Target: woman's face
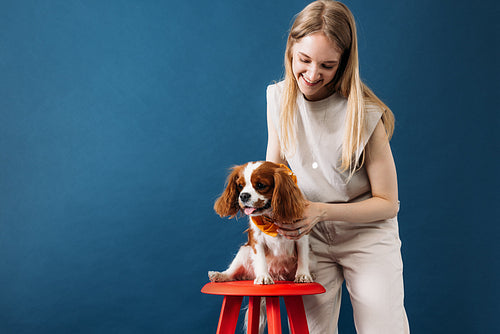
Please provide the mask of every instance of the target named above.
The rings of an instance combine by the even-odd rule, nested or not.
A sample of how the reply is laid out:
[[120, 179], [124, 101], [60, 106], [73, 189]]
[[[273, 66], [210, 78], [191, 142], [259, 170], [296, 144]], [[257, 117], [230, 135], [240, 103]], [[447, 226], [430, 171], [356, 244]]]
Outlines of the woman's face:
[[319, 32], [304, 37], [294, 44], [292, 50], [292, 70], [300, 90], [307, 99], [312, 101], [324, 99], [333, 93], [332, 89], [328, 86], [334, 78], [340, 62], [341, 53], [336, 44], [328, 39], [324, 33]]

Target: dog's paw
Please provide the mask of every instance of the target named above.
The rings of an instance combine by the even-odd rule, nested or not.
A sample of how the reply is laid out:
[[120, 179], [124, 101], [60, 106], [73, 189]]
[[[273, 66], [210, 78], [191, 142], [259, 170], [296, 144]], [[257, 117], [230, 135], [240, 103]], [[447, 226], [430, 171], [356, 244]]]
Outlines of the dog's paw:
[[265, 285], [274, 284], [274, 282], [270, 275], [268, 274], [264, 274], [266, 275], [258, 275], [254, 280], [254, 284], [260, 284]]
[[312, 276], [308, 273], [300, 274], [298, 273], [295, 277], [294, 283], [310, 283], [314, 281]]
[[223, 282], [230, 281], [230, 277], [226, 274], [220, 272], [214, 271], [209, 271], [208, 274], [208, 276], [211, 282]]

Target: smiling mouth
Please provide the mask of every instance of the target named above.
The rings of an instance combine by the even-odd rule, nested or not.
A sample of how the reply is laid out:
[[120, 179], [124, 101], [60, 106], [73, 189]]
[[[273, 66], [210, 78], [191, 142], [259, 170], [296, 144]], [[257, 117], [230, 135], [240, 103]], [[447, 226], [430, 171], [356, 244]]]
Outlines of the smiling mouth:
[[246, 206], [243, 209], [244, 213], [247, 215], [255, 214], [261, 212], [270, 208], [272, 203], [268, 202], [262, 207], [258, 208]]
[[321, 79], [316, 81], [311, 81], [307, 79], [304, 75], [301, 75], [302, 78], [306, 84], [306, 85], [310, 86], [314, 86], [321, 82], [322, 81]]

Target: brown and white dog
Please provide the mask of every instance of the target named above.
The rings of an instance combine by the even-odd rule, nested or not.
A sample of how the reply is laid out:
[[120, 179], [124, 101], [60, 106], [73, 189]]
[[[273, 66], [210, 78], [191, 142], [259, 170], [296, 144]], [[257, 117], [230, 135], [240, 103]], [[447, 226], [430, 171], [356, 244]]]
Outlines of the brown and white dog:
[[260, 161], [234, 167], [228, 177], [225, 191], [215, 202], [214, 209], [222, 217], [234, 218], [239, 213], [243, 213], [249, 216], [248, 242], [241, 247], [228, 269], [222, 272], [209, 271], [209, 277], [211, 281], [216, 282], [239, 280], [254, 280], [254, 284], [273, 284], [275, 280], [293, 280], [297, 282], [313, 282], [310, 272], [309, 242], [307, 234], [296, 241], [290, 240], [277, 233], [273, 222], [289, 223], [302, 218], [306, 202], [301, 192], [297, 186], [295, 176], [286, 166], [273, 163]]

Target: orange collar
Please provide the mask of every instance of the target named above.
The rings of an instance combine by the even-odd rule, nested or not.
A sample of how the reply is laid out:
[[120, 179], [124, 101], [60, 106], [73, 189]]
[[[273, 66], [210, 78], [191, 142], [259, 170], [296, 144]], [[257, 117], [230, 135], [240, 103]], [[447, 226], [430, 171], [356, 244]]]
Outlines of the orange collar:
[[275, 238], [278, 234], [277, 230], [278, 226], [274, 224], [272, 220], [269, 218], [265, 216], [257, 216], [253, 217], [250, 217], [253, 223], [264, 233], [269, 235]]
[[[278, 226], [274, 224], [272, 220], [269, 218], [265, 216], [257, 216], [253, 217], [250, 217], [253, 223], [264, 233], [269, 235], [275, 238], [278, 234], [277, 230]], [[287, 166], [283, 164], [279, 164], [280, 166], [281, 167], [286, 169], [289, 173], [295, 183], [296, 185], [297, 183], [297, 179], [295, 175]]]
[[279, 164], [279, 166], [286, 169], [294, 182], [295, 182], [296, 185], [297, 183], [297, 178], [295, 174], [291, 171], [289, 167], [283, 164]]

